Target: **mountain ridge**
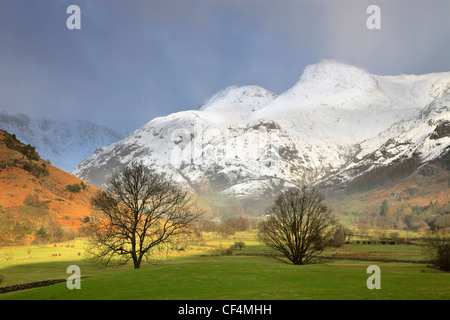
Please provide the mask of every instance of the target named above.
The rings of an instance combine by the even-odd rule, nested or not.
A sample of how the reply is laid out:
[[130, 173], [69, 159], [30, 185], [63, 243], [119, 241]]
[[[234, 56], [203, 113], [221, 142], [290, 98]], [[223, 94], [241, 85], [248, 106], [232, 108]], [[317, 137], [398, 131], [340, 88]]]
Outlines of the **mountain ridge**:
[[14, 134], [23, 142], [35, 146], [43, 158], [49, 160], [57, 167], [67, 172], [73, 171], [83, 159], [87, 157], [100, 145], [106, 145], [120, 140], [124, 138], [125, 134], [121, 132], [83, 120], [74, 120], [58, 121], [43, 117], [37, 118], [32, 118], [24, 114], [18, 113], [11, 113], [4, 111], [0, 111], [0, 128], [4, 129]]
[[[197, 194], [212, 193], [249, 197], [263, 189], [265, 194], [280, 185], [313, 185], [326, 181], [344, 183], [355, 176], [350, 169], [360, 164], [360, 170], [352, 170], [360, 174], [369, 168], [366, 164], [362, 165], [361, 160], [382, 148], [387, 149], [389, 140], [410, 132], [408, 144], [420, 144], [416, 135], [422, 128], [427, 135], [437, 128], [437, 121], [449, 119], [448, 102], [450, 87], [450, 72], [415, 75], [386, 76], [372, 75], [362, 69], [329, 60], [323, 60], [317, 64], [306, 67], [296, 84], [278, 96], [259, 86], [228, 87], [214, 95], [196, 110], [184, 111], [153, 119], [124, 139], [100, 149], [82, 162], [73, 173], [100, 188], [105, 185], [112, 171], [134, 160], [139, 160], [154, 167]], [[449, 144], [445, 135], [436, 142], [445, 147]], [[389, 159], [383, 162], [378, 156], [377, 165], [387, 165]], [[422, 122], [435, 123], [425, 130]], [[388, 155], [393, 162], [398, 154], [392, 154]], [[430, 153], [430, 159], [440, 155]]]

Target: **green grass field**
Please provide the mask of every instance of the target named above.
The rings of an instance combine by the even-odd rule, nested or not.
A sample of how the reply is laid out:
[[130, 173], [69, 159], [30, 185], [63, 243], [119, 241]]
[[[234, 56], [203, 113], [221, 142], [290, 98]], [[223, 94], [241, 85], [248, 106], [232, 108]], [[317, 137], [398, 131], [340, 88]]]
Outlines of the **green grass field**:
[[[437, 272], [421, 263], [403, 262], [385, 262], [319, 259], [318, 263], [304, 266], [296, 266], [266, 257], [241, 255], [266, 252], [266, 248], [254, 239], [254, 234], [242, 233], [225, 240], [209, 235], [205, 235], [206, 243], [191, 247], [187, 252], [171, 252], [168, 256], [162, 255], [153, 265], [145, 264], [138, 271], [129, 266], [119, 268], [95, 269], [78, 255], [85, 244], [80, 240], [67, 243], [28, 248], [24, 247], [10, 248], [2, 248], [4, 252], [10, 251], [13, 259], [0, 261], [0, 273], [4, 279], [0, 286], [51, 279], [66, 279], [70, 276], [65, 272], [68, 266], [74, 264], [80, 267], [82, 276], [89, 276], [81, 280], [81, 290], [69, 290], [64, 282], [59, 284], [27, 290], [17, 291], [0, 295], [0, 300], [62, 299], [67, 300], [95, 299], [108, 300], [112, 299], [193, 300], [255, 300], [265, 299], [269, 300], [342, 299], [350, 300], [371, 299], [445, 299], [450, 299], [450, 274]], [[414, 261], [422, 261], [425, 257], [421, 247], [402, 245], [374, 245], [348, 244], [343, 247], [326, 249], [324, 257], [362, 256], [368, 259], [375, 258], [393, 258]], [[381, 272], [381, 289], [368, 290], [366, 280], [371, 275], [366, 273], [367, 267], [372, 264], [379, 265]], [[247, 246], [241, 251], [236, 251], [239, 255], [221, 255], [220, 249], [224, 249], [238, 239], [244, 241]], [[28, 257], [27, 249], [31, 249], [31, 257]]]

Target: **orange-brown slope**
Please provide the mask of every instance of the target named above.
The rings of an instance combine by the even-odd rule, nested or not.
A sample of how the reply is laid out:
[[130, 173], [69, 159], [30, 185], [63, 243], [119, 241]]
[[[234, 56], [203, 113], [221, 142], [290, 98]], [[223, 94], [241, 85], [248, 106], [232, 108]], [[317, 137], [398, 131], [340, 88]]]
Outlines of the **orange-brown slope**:
[[[4, 130], [0, 130], [0, 206], [4, 208], [20, 208], [26, 206], [45, 210], [48, 215], [46, 219], [52, 219], [66, 228], [77, 229], [83, 224], [82, 219], [87, 216], [91, 216], [90, 199], [97, 189], [76, 177], [55, 167], [41, 159], [33, 147], [25, 145]], [[69, 191], [68, 186], [79, 186]]]

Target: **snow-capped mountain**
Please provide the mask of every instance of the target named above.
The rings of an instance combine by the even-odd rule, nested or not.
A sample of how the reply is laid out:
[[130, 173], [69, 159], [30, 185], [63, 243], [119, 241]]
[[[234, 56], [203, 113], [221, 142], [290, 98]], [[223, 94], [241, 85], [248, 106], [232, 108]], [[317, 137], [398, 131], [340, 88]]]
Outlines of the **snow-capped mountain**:
[[[98, 149], [72, 173], [98, 187], [103, 187], [110, 177], [113, 170], [134, 160], [139, 160], [156, 168], [197, 193], [218, 193], [230, 195], [260, 195], [292, 185], [313, 184], [329, 180], [343, 182], [371, 167], [363, 161], [372, 161], [374, 165], [386, 164], [398, 157], [421, 151], [426, 160], [440, 155], [449, 145], [448, 134], [434, 140], [430, 135], [443, 126], [450, 117], [447, 106], [450, 92], [450, 72], [419, 75], [380, 76], [371, 74], [358, 68], [325, 59], [317, 64], [306, 67], [296, 84], [290, 89], [278, 96], [259, 86], [229, 87], [219, 92], [202, 104], [198, 110], [185, 111], [154, 119], [119, 142]], [[396, 147], [390, 144], [394, 138]]]
[[82, 160], [91, 155], [99, 145], [105, 145], [116, 142], [125, 137], [125, 134], [90, 122], [81, 120], [67, 121], [56, 121], [44, 118], [33, 119], [23, 114], [11, 114], [1, 110], [0, 115], [0, 128], [4, 129], [11, 133], [16, 135], [18, 139], [25, 143], [36, 147], [37, 150], [43, 159], [50, 160], [53, 165], [67, 172], [74, 170]]
[[361, 174], [377, 167], [386, 166], [397, 163], [415, 156], [419, 157], [422, 163], [426, 163], [434, 160], [450, 152], [450, 91], [427, 104], [415, 118], [399, 121], [375, 137], [364, 141], [359, 144], [360, 151], [356, 153], [352, 162], [327, 182], [337, 184], [347, 181]]

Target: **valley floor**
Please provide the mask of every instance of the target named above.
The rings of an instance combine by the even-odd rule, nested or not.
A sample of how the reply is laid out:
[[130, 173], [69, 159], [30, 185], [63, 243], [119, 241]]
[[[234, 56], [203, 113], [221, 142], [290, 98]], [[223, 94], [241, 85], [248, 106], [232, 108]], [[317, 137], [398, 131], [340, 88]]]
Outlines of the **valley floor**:
[[[53, 279], [66, 279], [71, 275], [66, 272], [69, 265], [77, 265], [81, 269], [81, 290], [69, 290], [65, 282], [44, 287], [1, 294], [0, 300], [73, 300], [95, 299], [100, 300], [296, 300], [363, 300], [417, 299], [434, 300], [450, 300], [450, 274], [438, 272], [425, 264], [426, 256], [422, 246], [410, 245], [392, 245], [352, 243], [339, 248], [328, 248], [314, 265], [295, 266], [262, 255], [268, 250], [255, 240], [253, 233], [246, 232], [237, 234], [227, 239], [222, 239], [211, 234], [205, 234], [205, 242], [189, 246], [188, 251], [163, 252], [150, 264], [146, 264], [136, 271], [131, 265], [119, 268], [96, 269], [83, 259], [83, 249], [86, 243], [81, 239], [65, 243], [32, 247], [1, 248], [11, 258], [0, 260], [0, 274], [3, 278], [0, 288], [16, 284]], [[381, 289], [368, 289], [366, 282], [370, 275], [366, 269], [371, 265], [377, 265], [380, 269]], [[232, 255], [223, 255], [225, 249], [236, 241], [243, 241], [247, 246], [241, 250], [235, 250]], [[384, 262], [379, 259], [394, 260], [398, 262]]]

